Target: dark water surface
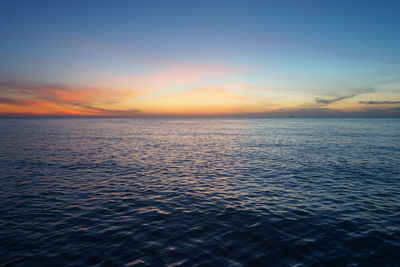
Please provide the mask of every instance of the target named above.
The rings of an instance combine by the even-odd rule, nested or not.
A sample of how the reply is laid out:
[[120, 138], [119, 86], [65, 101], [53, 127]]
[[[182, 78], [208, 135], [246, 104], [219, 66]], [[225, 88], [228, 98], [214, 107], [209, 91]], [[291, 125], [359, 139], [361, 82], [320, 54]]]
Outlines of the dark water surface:
[[382, 119], [82, 119], [0, 119], [0, 265], [34, 266], [55, 265], [64, 266], [69, 265], [188, 266], [358, 266], [400, 266], [400, 119]]

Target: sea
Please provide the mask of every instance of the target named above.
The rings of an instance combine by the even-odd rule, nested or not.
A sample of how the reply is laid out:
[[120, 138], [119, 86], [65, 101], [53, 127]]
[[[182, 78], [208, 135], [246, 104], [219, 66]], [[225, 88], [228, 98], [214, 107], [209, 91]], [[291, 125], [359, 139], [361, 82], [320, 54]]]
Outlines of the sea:
[[0, 266], [277, 266], [400, 266], [400, 119], [301, 118], [268, 119], [218, 118], [1, 118], [0, 123]]

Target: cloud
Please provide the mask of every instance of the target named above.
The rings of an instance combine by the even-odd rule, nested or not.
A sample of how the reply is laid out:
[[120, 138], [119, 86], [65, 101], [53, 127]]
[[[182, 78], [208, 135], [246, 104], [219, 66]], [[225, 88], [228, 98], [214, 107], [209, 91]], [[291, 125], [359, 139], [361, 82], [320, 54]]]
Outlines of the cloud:
[[400, 108], [367, 109], [354, 111], [346, 111], [327, 108], [294, 108], [292, 109], [282, 109], [274, 111], [259, 112], [249, 113], [241, 113], [224, 115], [224, 117], [243, 118], [249, 117], [254, 118], [400, 118]]
[[37, 103], [37, 101], [29, 99], [21, 99], [5, 97], [0, 97], [0, 104], [7, 105], [30, 105], [36, 103]]
[[353, 89], [351, 94], [349, 94], [342, 96], [334, 98], [327, 99], [323, 98], [318, 98], [320, 97], [315, 98], [315, 102], [316, 106], [323, 106], [331, 104], [337, 102], [347, 99], [349, 99], [359, 95], [368, 93], [372, 93], [376, 91], [376, 89], [372, 88], [365, 88], [361, 89]]
[[315, 98], [315, 101], [317, 105], [326, 105], [336, 102], [346, 99], [352, 98], [352, 97], [356, 96], [356, 94], [352, 94], [354, 95], [350, 95], [341, 97], [339, 97], [331, 99], [327, 99]]
[[144, 72], [138, 72], [133, 69], [131, 72], [122, 72], [117, 74], [98, 73], [90, 77], [96, 77], [96, 83], [108, 86], [114, 86], [125, 87], [133, 85], [143, 94], [147, 94], [157, 93], [161, 91], [188, 88], [205, 84], [209, 84], [217, 80], [234, 78], [243, 73], [242, 69], [233, 67], [215, 64], [205, 64], [182, 62], [171, 62], [167, 61], [165, 64], [145, 65], [146, 67]]
[[[8, 111], [15, 110], [22, 113], [26, 112], [29, 113], [33, 110], [38, 110], [42, 113], [85, 115], [124, 116], [133, 116], [141, 111], [134, 109], [122, 109], [118, 108], [113, 104], [118, 104], [136, 95], [136, 90], [132, 89], [118, 89], [78, 86], [61, 84], [33, 82], [22, 80], [15, 80], [0, 80], [0, 105], [6, 105], [11, 106]], [[0, 113], [5, 114], [5, 110], [3, 113], [0, 109]]]
[[400, 101], [359, 101], [359, 104], [376, 105], [384, 105], [388, 104], [391, 105], [396, 104], [400, 104]]
[[196, 88], [186, 91], [185, 94], [189, 94], [198, 97], [219, 97], [223, 98], [228, 99], [228, 98], [238, 100], [242, 100], [246, 99], [246, 97], [242, 95], [234, 93], [230, 93], [228, 89], [221, 88], [207, 87], [198, 87], [200, 88]]
[[171, 89], [182, 86], [188, 87], [188, 85], [192, 86], [196, 84], [208, 82], [207, 81], [223, 77], [227, 77], [241, 73], [236, 69], [227, 67], [219, 66], [196, 64], [184, 64], [179, 66], [170, 67], [157, 72], [135, 77], [130, 77], [126, 83], [135, 84], [141, 89], [152, 91]]
[[135, 115], [141, 112], [139, 109], [131, 109], [125, 110], [111, 109], [101, 108], [83, 105], [78, 105], [84, 108], [100, 112], [103, 114], [106, 114], [110, 116], [124, 116]]

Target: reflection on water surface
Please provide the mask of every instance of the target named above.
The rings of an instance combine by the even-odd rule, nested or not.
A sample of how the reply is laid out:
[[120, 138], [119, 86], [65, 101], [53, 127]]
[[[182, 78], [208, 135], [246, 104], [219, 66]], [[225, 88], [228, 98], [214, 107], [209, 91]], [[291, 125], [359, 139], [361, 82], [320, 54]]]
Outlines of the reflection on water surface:
[[399, 233], [400, 203], [399, 194], [400, 120], [333, 119], [0, 119], [0, 171], [0, 210], [1, 264], [30, 266], [34, 264], [79, 265], [191, 266], [201, 264], [214, 266], [323, 264], [332, 265], [371, 264], [400, 265], [399, 253], [400, 241]]

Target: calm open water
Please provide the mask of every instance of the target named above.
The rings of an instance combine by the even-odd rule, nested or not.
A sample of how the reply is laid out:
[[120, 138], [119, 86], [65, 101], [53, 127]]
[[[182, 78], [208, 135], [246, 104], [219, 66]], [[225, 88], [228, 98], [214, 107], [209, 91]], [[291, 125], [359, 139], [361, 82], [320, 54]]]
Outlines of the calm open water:
[[0, 119], [0, 265], [25, 266], [72, 265], [185, 266], [326, 266], [400, 266], [400, 120], [396, 119], [81, 119]]

